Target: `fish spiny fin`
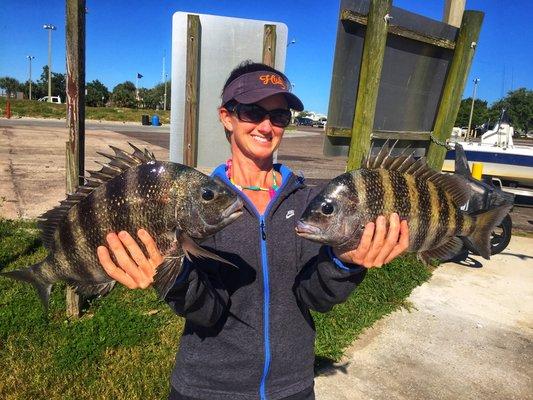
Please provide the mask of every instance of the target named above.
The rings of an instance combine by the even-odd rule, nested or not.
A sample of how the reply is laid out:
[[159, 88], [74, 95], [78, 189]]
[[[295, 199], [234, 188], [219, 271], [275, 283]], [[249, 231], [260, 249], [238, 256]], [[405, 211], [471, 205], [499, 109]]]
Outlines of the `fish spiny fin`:
[[465, 178], [461, 176], [453, 174], [454, 175], [438, 173], [427, 179], [432, 182], [436, 185], [444, 189], [452, 198], [456, 205], [461, 206], [465, 204], [469, 200], [471, 196], [471, 190], [469, 185]]
[[110, 146], [114, 151], [116, 155], [112, 155], [96, 152], [111, 160], [106, 163], [96, 162], [103, 167], [98, 171], [86, 171], [90, 174], [85, 179], [86, 183], [76, 189], [75, 193], [67, 195], [66, 199], [61, 201], [60, 205], [46, 212], [38, 217], [38, 226], [41, 230], [43, 243], [46, 248], [53, 250], [54, 237], [54, 233], [60, 223], [64, 220], [70, 209], [94, 191], [94, 189], [102, 185], [130, 168], [156, 160], [154, 155], [145, 148], [144, 152], [129, 142], [134, 151], [130, 154], [114, 146]]
[[169, 291], [171, 289], [175, 282], [182, 269], [184, 258], [182, 254], [181, 256], [171, 256], [165, 257], [163, 261], [157, 268], [156, 273], [154, 277], [154, 281], [153, 285], [160, 298], [164, 299]]
[[424, 260], [438, 259], [444, 261], [448, 260], [459, 254], [463, 246], [463, 241], [459, 238], [454, 236], [449, 240], [443, 244], [435, 248], [422, 252], [421, 257]]

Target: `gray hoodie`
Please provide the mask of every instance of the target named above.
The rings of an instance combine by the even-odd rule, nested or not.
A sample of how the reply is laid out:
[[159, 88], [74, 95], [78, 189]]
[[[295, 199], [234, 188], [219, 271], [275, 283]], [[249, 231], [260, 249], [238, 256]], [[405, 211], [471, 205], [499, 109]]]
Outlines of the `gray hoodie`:
[[249, 399], [283, 399], [313, 386], [314, 343], [315, 330], [310, 311], [328, 312], [334, 305], [344, 301], [365, 276], [365, 268], [353, 265], [345, 265], [335, 258], [330, 248], [302, 239], [295, 234], [295, 224], [306, 206], [319, 189], [306, 187], [302, 178], [295, 176], [287, 167], [280, 165], [275, 166], [282, 176], [282, 185], [262, 216], [253, 205], [227, 178], [223, 164], [213, 172], [245, 200], [245, 210], [242, 216], [201, 245], [235, 264], [237, 268], [211, 260], [187, 261], [166, 300], [176, 313], [187, 319], [171, 380], [172, 385], [180, 394], [200, 399], [226, 400]]

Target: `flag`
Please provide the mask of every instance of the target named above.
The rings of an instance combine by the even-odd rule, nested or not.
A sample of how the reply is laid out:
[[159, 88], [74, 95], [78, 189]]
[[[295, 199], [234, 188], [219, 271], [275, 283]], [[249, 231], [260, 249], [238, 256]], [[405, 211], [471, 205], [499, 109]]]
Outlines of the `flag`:
[[144, 76], [139, 73], [137, 73], [137, 79], [140, 79]]

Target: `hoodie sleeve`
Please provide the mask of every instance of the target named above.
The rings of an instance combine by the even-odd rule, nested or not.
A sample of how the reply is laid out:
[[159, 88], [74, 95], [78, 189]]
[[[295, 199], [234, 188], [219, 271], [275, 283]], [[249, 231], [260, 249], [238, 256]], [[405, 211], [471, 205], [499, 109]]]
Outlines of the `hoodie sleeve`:
[[221, 281], [218, 271], [219, 262], [211, 260], [196, 260], [192, 262], [184, 258], [182, 271], [178, 276], [173, 286], [165, 297], [165, 300], [175, 313], [200, 326], [210, 327], [216, 324], [224, 314], [228, 307], [229, 297], [228, 293]]
[[344, 302], [352, 292], [362, 281], [366, 274], [366, 268], [351, 264], [344, 264], [334, 256], [330, 246], [321, 246], [315, 256], [309, 258], [296, 278], [295, 287], [296, 296], [299, 301], [311, 309], [320, 312], [326, 312], [331, 310], [334, 305]]

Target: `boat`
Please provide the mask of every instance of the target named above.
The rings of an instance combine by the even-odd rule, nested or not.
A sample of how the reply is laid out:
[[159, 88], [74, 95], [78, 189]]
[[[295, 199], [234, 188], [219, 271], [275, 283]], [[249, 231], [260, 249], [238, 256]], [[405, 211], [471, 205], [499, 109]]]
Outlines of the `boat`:
[[517, 190], [524, 194], [533, 196], [533, 146], [521, 145], [514, 144], [513, 137], [514, 130], [504, 109], [495, 128], [484, 133], [478, 142], [471, 139], [464, 140], [456, 135], [452, 135], [452, 139], [449, 144], [453, 148], [447, 152], [442, 170], [446, 172], [454, 172], [455, 151], [454, 147], [455, 143], [459, 143], [465, 151], [468, 162], [471, 168], [473, 162], [483, 162], [483, 175], [492, 177], [502, 185], [503, 190], [517, 194]]

